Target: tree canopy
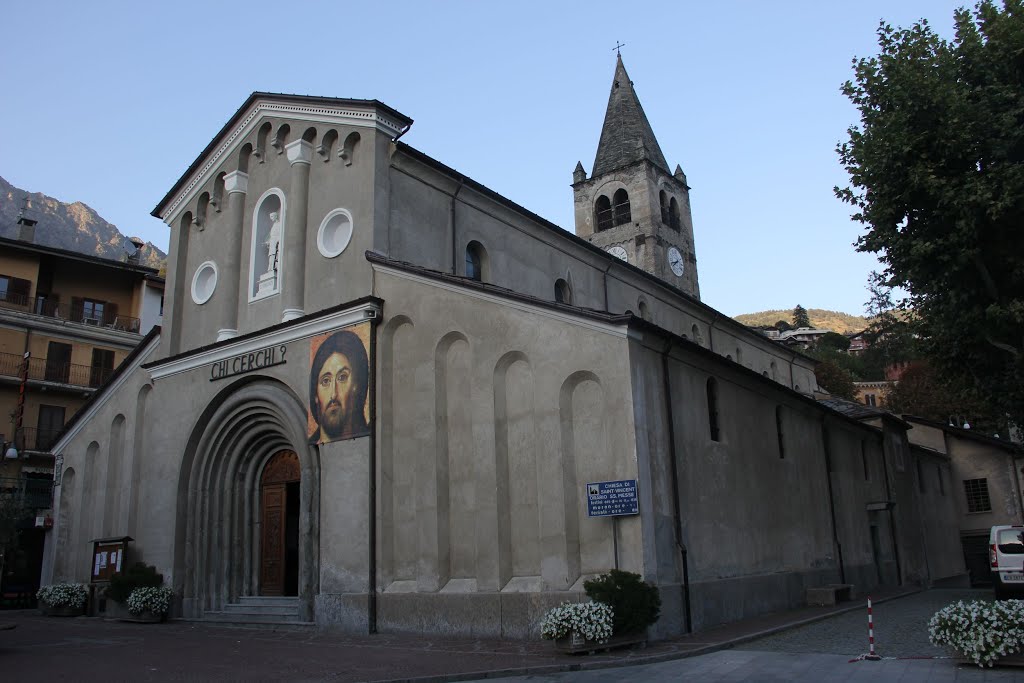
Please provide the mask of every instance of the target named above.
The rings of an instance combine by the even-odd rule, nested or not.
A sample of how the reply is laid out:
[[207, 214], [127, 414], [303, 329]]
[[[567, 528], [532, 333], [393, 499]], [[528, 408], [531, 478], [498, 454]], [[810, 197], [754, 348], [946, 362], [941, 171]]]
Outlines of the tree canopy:
[[879, 55], [854, 60], [854, 78], [841, 88], [859, 110], [860, 123], [849, 128], [849, 139], [837, 145], [839, 156], [850, 177], [850, 187], [836, 189], [837, 196], [855, 208], [854, 218], [867, 228], [856, 244], [859, 251], [876, 253], [884, 266], [880, 285], [905, 289], [916, 315], [912, 325], [933, 368], [944, 375], [974, 387], [994, 415], [1008, 415], [1019, 424], [1024, 422], [1024, 257], [1021, 234], [1024, 211], [1024, 0], [980, 1], [973, 12], [963, 9], [955, 11], [955, 38], [944, 41], [924, 20], [908, 28], [894, 28], [882, 21], [878, 31]]

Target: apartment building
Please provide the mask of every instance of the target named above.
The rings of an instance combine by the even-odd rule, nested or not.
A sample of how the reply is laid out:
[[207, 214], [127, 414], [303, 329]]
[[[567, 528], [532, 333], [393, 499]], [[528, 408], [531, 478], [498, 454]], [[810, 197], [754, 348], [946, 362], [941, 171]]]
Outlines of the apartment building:
[[156, 269], [142, 265], [127, 257], [121, 262], [36, 244], [32, 241], [34, 221], [21, 218], [21, 239], [0, 239], [0, 439], [3, 443], [3, 457], [0, 461], [0, 492], [15, 496], [23, 508], [19, 549], [4, 559], [4, 594], [27, 593], [38, 581], [43, 537], [53, 521], [50, 513], [54, 460], [49, 448], [67, 420], [81, 407], [153, 326], [160, 323], [164, 282]]

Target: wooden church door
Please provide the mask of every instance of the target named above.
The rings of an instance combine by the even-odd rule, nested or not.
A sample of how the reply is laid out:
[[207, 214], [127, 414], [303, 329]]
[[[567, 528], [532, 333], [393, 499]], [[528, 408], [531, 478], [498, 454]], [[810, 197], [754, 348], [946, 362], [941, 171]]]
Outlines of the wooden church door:
[[298, 555], [297, 541], [298, 533], [298, 503], [300, 468], [297, 453], [284, 449], [273, 455], [261, 474], [260, 491], [261, 518], [260, 561], [260, 594], [269, 596], [297, 595]]

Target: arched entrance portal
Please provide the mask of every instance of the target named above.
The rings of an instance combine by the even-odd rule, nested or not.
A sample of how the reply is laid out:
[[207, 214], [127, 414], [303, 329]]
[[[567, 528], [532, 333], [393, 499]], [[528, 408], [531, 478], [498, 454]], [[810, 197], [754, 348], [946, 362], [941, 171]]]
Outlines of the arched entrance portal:
[[297, 454], [290, 450], [283, 450], [274, 454], [269, 460], [263, 470], [260, 481], [260, 594], [267, 596], [298, 596], [298, 562], [300, 467]]
[[[200, 620], [208, 613], [219, 613], [244, 598], [262, 595], [296, 596], [300, 621], [314, 621], [314, 604], [319, 584], [319, 496], [320, 468], [318, 448], [307, 444], [305, 403], [281, 382], [251, 376], [226, 387], [211, 402], [194, 427], [183, 461], [178, 493], [175, 563], [175, 589], [182, 598], [182, 615]], [[271, 551], [270, 528], [277, 525], [277, 550]], [[264, 566], [263, 557], [269, 554], [277, 559]]]

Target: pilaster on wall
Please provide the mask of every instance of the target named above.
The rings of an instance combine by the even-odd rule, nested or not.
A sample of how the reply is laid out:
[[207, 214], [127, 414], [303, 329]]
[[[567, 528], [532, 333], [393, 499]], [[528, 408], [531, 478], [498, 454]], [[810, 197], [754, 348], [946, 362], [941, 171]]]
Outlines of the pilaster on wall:
[[225, 190], [228, 194], [228, 222], [230, 233], [227, 237], [237, 243], [237, 249], [229, 249], [224, 265], [225, 276], [221, 294], [220, 327], [217, 336], [218, 342], [238, 335], [237, 325], [239, 300], [240, 265], [244, 246], [243, 228], [248, 181], [248, 175], [241, 171], [234, 171], [225, 175], [224, 182]]
[[287, 224], [285, 230], [285, 241], [284, 288], [283, 295], [284, 307], [282, 321], [288, 321], [304, 315], [304, 292], [307, 219], [308, 213], [309, 181], [313, 149], [312, 144], [304, 140], [296, 140], [286, 145], [285, 149], [288, 160], [291, 166], [291, 183], [290, 210], [287, 215]]

